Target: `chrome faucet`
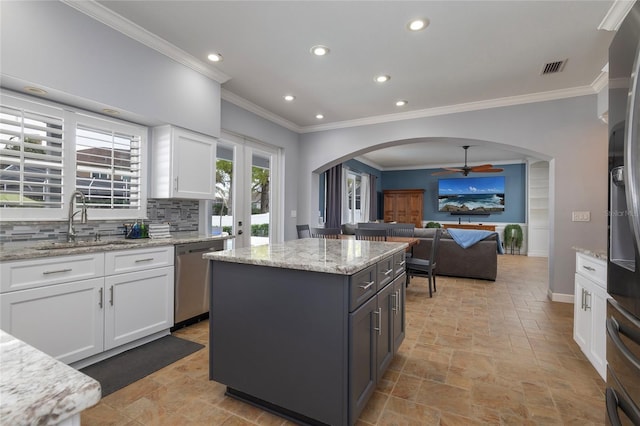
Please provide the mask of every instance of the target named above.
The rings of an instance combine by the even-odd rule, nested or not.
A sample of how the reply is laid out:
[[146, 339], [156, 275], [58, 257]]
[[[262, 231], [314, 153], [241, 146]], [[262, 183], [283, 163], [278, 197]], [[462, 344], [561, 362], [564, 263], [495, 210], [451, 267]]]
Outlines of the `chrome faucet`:
[[[87, 224], [87, 211], [86, 200], [84, 195], [80, 190], [75, 190], [71, 195], [69, 207], [68, 223], [67, 238], [67, 242], [75, 242], [76, 236], [77, 235], [73, 225], [73, 218], [77, 213], [81, 212], [80, 224]], [[74, 202], [79, 194], [83, 205], [81, 209], [74, 212]]]

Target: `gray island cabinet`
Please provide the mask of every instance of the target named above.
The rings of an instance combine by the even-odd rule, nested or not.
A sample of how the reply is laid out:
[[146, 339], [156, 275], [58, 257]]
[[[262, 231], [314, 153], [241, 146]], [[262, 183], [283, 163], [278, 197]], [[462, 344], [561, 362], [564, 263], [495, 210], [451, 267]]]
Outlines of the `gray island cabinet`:
[[208, 253], [203, 256], [211, 261], [210, 358], [210, 378], [227, 386], [227, 394], [271, 411], [300, 424], [323, 425], [353, 425], [363, 409], [404, 338], [405, 328], [405, 243], [315, 239], [307, 238], [283, 243]]

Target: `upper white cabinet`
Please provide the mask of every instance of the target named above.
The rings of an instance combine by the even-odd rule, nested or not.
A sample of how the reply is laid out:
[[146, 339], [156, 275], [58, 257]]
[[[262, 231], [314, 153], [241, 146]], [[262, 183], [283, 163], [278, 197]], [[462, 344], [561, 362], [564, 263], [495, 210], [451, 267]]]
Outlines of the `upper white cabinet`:
[[167, 125], [154, 128], [151, 148], [152, 156], [150, 193], [152, 198], [215, 199], [215, 177], [216, 139], [176, 127]]

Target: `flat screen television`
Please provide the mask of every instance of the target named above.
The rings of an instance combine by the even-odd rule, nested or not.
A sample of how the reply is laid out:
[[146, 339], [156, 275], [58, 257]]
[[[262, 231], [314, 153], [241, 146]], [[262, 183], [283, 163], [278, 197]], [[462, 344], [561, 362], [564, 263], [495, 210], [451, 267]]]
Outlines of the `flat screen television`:
[[505, 207], [505, 176], [491, 176], [489, 177], [473, 177], [444, 179], [440, 179], [438, 183], [438, 210], [441, 212], [446, 212], [462, 214], [487, 214], [503, 212]]

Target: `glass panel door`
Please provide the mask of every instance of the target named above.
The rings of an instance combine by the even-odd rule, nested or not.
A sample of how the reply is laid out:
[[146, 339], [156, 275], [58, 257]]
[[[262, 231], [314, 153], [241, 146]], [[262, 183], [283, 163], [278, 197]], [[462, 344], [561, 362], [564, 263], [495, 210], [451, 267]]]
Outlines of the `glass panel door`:
[[278, 191], [274, 184], [277, 175], [278, 153], [277, 149], [234, 137], [229, 136], [223, 140], [220, 140], [217, 146], [216, 173], [216, 195], [211, 207], [211, 226], [213, 234], [225, 232], [236, 237], [228, 242], [227, 247], [237, 248], [252, 245], [263, 245], [280, 239], [274, 231], [277, 227], [279, 215], [274, 201], [277, 197]]
[[250, 205], [249, 207], [251, 212], [249, 225], [251, 230], [250, 234], [250, 245], [259, 245], [269, 243], [271, 216], [270, 210], [271, 194], [271, 156], [267, 153], [252, 150], [251, 160], [251, 178], [249, 181]]

